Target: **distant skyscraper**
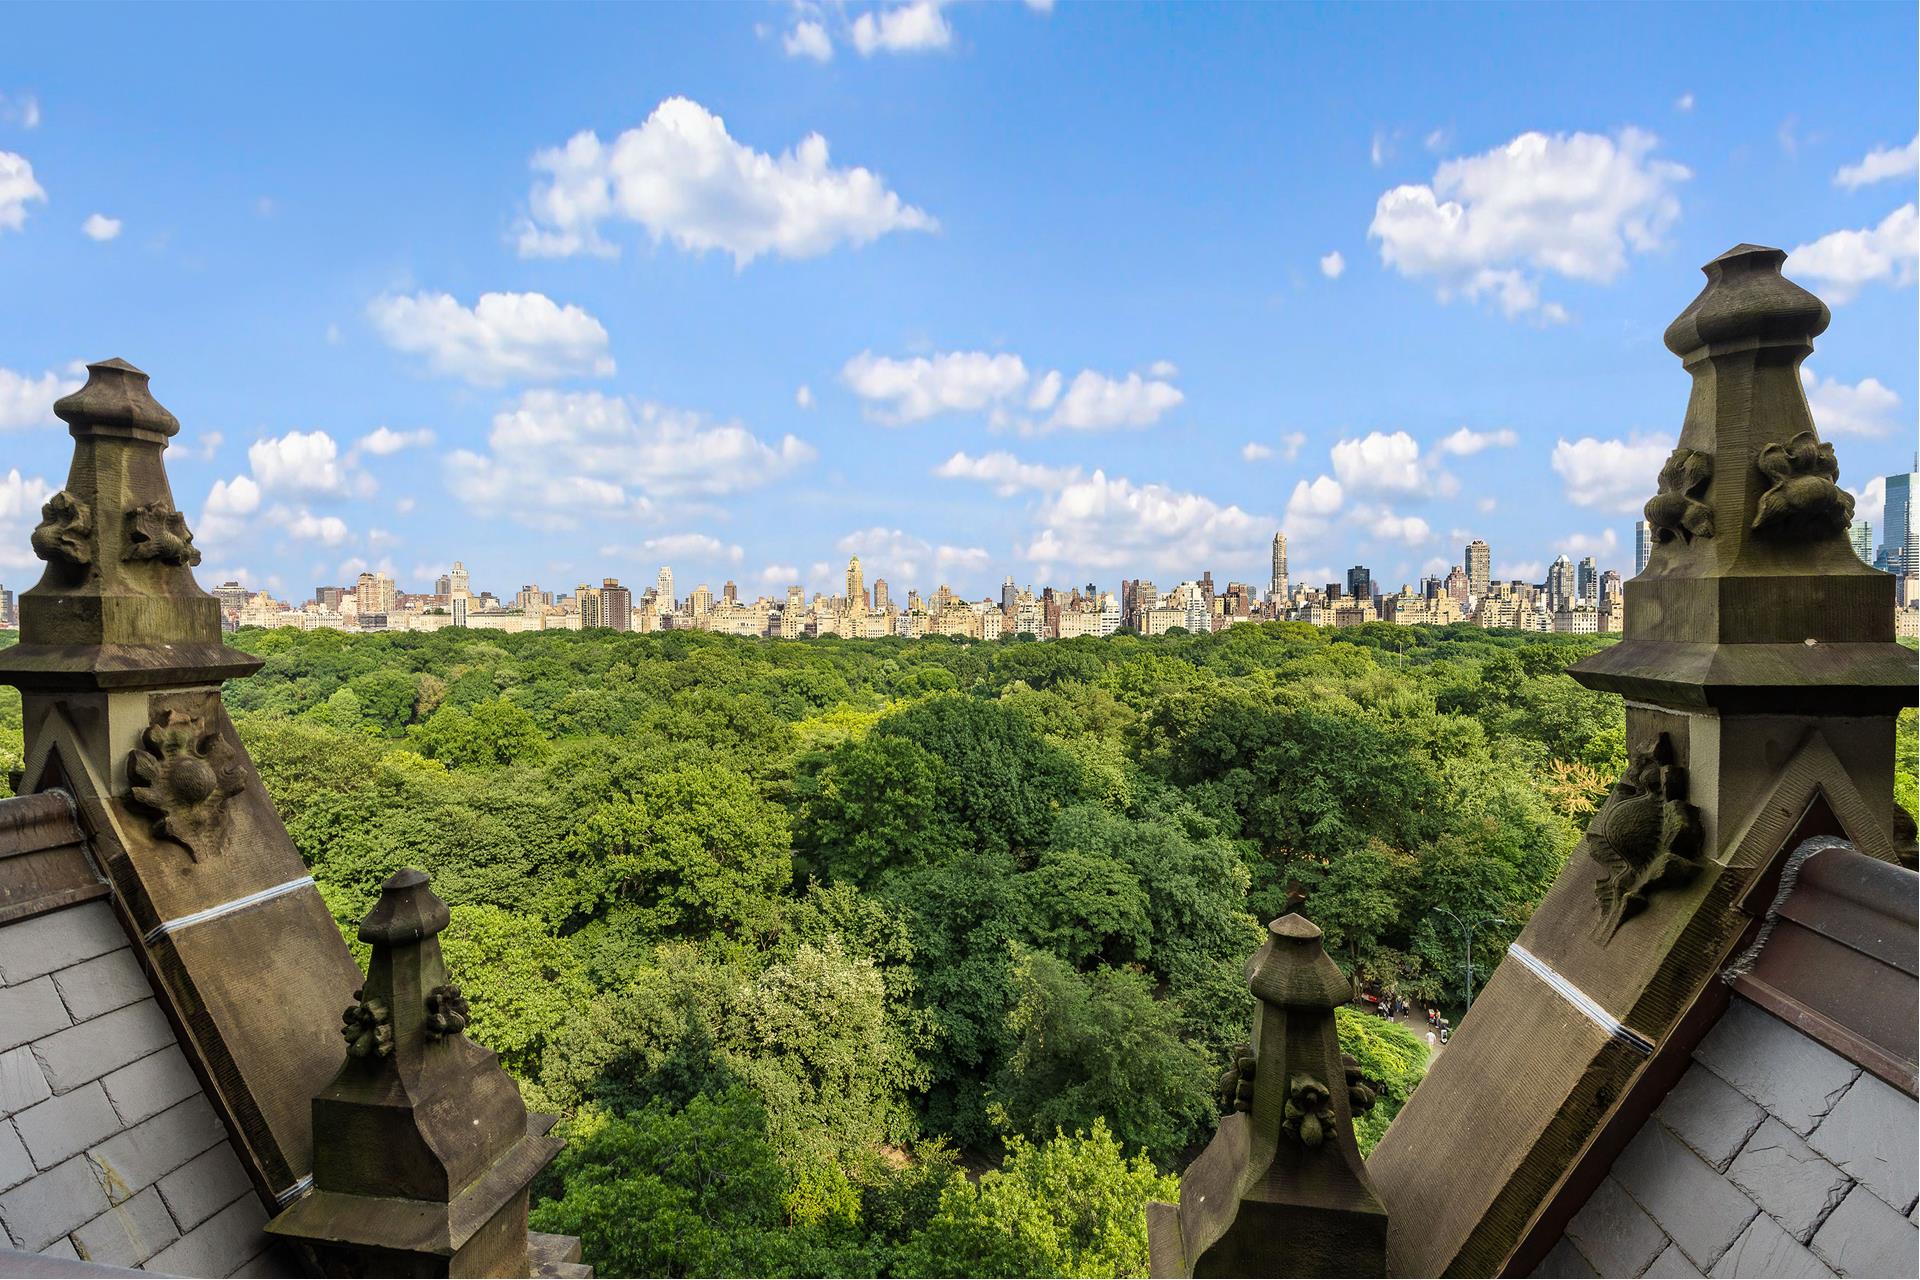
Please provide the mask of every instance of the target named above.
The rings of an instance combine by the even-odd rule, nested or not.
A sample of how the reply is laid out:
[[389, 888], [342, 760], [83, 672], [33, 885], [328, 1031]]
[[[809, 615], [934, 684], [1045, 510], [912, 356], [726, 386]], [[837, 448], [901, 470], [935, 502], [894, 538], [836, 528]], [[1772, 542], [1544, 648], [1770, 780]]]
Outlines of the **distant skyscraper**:
[[314, 601], [320, 608], [328, 610], [339, 610], [348, 592], [347, 588], [340, 586], [327, 586], [323, 585], [315, 588]]
[[455, 561], [448, 576], [449, 595], [453, 596], [470, 595], [470, 576], [461, 561]]
[[235, 581], [229, 580], [216, 587], [212, 593], [220, 600], [223, 613], [237, 614], [247, 604], [250, 594], [247, 588]]
[[1282, 598], [1287, 594], [1288, 582], [1288, 542], [1284, 532], [1276, 531], [1272, 540], [1271, 553], [1271, 576], [1270, 593], [1275, 598]]
[[673, 586], [673, 575], [670, 567], [664, 566], [658, 572], [656, 586], [658, 606], [662, 612], [671, 613], [676, 610], [677, 604]]
[[600, 592], [600, 625], [619, 631], [630, 631], [632, 627], [632, 607], [630, 590], [621, 584], [616, 578], [609, 577], [604, 579]]
[[0, 629], [16, 629], [17, 625], [15, 614], [16, 605], [13, 591], [0, 585]]
[[442, 573], [435, 579], [434, 594], [442, 598], [450, 598], [452, 593], [452, 580], [450, 574]]
[[1872, 565], [1874, 558], [1873, 527], [1870, 521], [1859, 520], [1852, 522], [1849, 528], [1849, 541], [1857, 556], [1865, 563]]
[[850, 607], [864, 609], [866, 602], [862, 570], [859, 558], [856, 554], [850, 558], [846, 574], [846, 598]]
[[1466, 569], [1470, 591], [1476, 600], [1485, 598], [1489, 590], [1491, 578], [1490, 567], [1490, 546], [1483, 540], [1475, 539], [1467, 545], [1465, 551]]
[[600, 594], [599, 590], [585, 583], [581, 583], [576, 588], [574, 596], [576, 609], [583, 628], [594, 628], [606, 625], [602, 617]]
[[1885, 477], [1884, 552], [1886, 563], [1882, 566], [1899, 577], [1920, 572], [1920, 527], [1916, 527], [1912, 505], [1914, 482], [1919, 476], [1908, 473]]
[[1577, 592], [1577, 576], [1575, 567], [1569, 557], [1563, 554], [1558, 556], [1549, 568], [1547, 578], [1547, 607], [1549, 611], [1558, 611], [1569, 606]]
[[1586, 556], [1580, 560], [1577, 567], [1576, 588], [1579, 600], [1583, 603], [1592, 604], [1597, 602], [1599, 573], [1594, 557]]
[[872, 593], [872, 608], [874, 613], [885, 613], [890, 607], [889, 587], [887, 581], [883, 578], [876, 578], [873, 584]]
[[1000, 598], [1002, 610], [1009, 613], [1013, 611], [1017, 603], [1018, 593], [1013, 576], [1008, 575], [1002, 585]]
[[1374, 593], [1374, 587], [1369, 568], [1363, 565], [1354, 565], [1346, 574], [1346, 590], [1348, 595], [1360, 600], [1370, 600]]
[[1635, 529], [1635, 575], [1637, 576], [1645, 571], [1650, 557], [1652, 542], [1650, 527], [1647, 521], [1643, 519], [1636, 522]]
[[732, 580], [726, 580], [723, 585], [722, 598], [728, 605], [738, 604], [738, 593], [736, 583]]

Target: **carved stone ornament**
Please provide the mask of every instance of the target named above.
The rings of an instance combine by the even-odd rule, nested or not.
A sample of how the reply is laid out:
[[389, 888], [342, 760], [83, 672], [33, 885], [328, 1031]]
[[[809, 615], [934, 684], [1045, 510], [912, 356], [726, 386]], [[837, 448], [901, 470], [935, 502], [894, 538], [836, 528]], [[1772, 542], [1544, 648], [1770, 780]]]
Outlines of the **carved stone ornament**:
[[90, 506], [62, 490], [55, 494], [43, 505], [41, 522], [32, 533], [30, 541], [36, 555], [43, 560], [75, 567], [85, 567], [92, 563], [95, 531]]
[[1253, 1082], [1256, 1060], [1251, 1043], [1247, 1041], [1234, 1051], [1231, 1064], [1216, 1082], [1216, 1095], [1220, 1106], [1224, 1112], [1250, 1112], [1253, 1099]]
[[437, 1039], [459, 1034], [470, 1024], [470, 1010], [468, 1002], [457, 985], [449, 984], [434, 988], [427, 996], [427, 1032], [430, 1039]]
[[1644, 515], [1656, 541], [1664, 544], [1680, 537], [1690, 544], [1697, 537], [1713, 537], [1714, 519], [1712, 510], [1701, 498], [1713, 477], [1713, 458], [1709, 452], [1681, 447], [1673, 451], [1659, 473], [1657, 495], [1645, 504]]
[[1703, 831], [1697, 810], [1687, 803], [1687, 771], [1677, 765], [1670, 736], [1662, 733], [1651, 748], [1634, 754], [1606, 803], [1588, 824], [1587, 848], [1607, 872], [1595, 882], [1602, 915], [1595, 935], [1602, 943], [1611, 939], [1624, 921], [1641, 911], [1654, 890], [1687, 884], [1702, 868]]
[[1357, 1060], [1350, 1055], [1342, 1053], [1342, 1061], [1351, 1111], [1356, 1114], [1369, 1113], [1377, 1100], [1378, 1085], [1365, 1079]]
[[158, 560], [168, 565], [190, 567], [200, 564], [201, 554], [194, 544], [183, 515], [164, 499], [128, 510], [126, 514], [127, 548], [123, 557], [128, 560]]
[[1290, 1081], [1281, 1129], [1309, 1149], [1318, 1149], [1328, 1136], [1335, 1122], [1335, 1114], [1331, 1104], [1331, 1094], [1326, 1085], [1306, 1074], [1295, 1074]]
[[377, 999], [365, 998], [363, 987], [353, 993], [358, 1003], [345, 1009], [342, 1015], [341, 1035], [346, 1042], [349, 1056], [358, 1059], [385, 1058], [393, 1052], [393, 1031], [391, 1015], [385, 1004]]
[[223, 830], [226, 802], [245, 788], [245, 772], [215, 723], [206, 718], [169, 707], [143, 733], [143, 747], [133, 749], [128, 765], [135, 782], [130, 798], [135, 805], [159, 815], [153, 823], [154, 833], [184, 845], [195, 862], [217, 851]]
[[1787, 444], [1771, 443], [1760, 450], [1755, 463], [1773, 483], [1760, 497], [1753, 529], [1806, 535], [1845, 533], [1853, 517], [1855, 498], [1837, 485], [1838, 469], [1833, 447], [1820, 441], [1812, 431], [1799, 432]]

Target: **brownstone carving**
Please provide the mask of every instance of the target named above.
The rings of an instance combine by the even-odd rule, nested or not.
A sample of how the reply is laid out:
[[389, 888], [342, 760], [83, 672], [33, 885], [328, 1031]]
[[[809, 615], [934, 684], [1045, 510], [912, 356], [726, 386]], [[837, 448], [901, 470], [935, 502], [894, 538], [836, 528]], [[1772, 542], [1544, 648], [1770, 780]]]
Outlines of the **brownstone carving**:
[[1595, 884], [1603, 914], [1595, 934], [1603, 942], [1612, 938], [1624, 921], [1643, 909], [1654, 890], [1686, 884], [1701, 870], [1703, 833], [1697, 809], [1688, 804], [1686, 770], [1676, 764], [1671, 737], [1663, 732], [1649, 749], [1635, 753], [1608, 800], [1588, 825], [1587, 848], [1607, 871]]
[[159, 815], [153, 823], [153, 832], [183, 845], [195, 862], [217, 851], [224, 828], [224, 812], [228, 799], [246, 789], [246, 772], [212, 720], [171, 707], [157, 711], [142, 738], [144, 745], [131, 751], [128, 770], [137, 784], [129, 795], [134, 805]]
[[1302, 1073], [1291, 1076], [1281, 1129], [1309, 1149], [1318, 1149], [1325, 1139], [1329, 1129], [1335, 1122], [1335, 1114], [1331, 1105], [1331, 1093], [1326, 1085], [1311, 1076]]
[[30, 541], [36, 555], [43, 560], [76, 568], [84, 568], [92, 563], [95, 531], [90, 507], [64, 490], [53, 495], [42, 507], [42, 520], [32, 533]]
[[426, 1000], [428, 1036], [436, 1039], [461, 1033], [470, 1023], [470, 1008], [459, 987], [453, 984], [445, 984], [430, 991]]
[[1855, 499], [1837, 485], [1838, 469], [1833, 447], [1820, 441], [1813, 431], [1802, 431], [1785, 444], [1767, 444], [1756, 456], [1756, 466], [1774, 483], [1760, 497], [1752, 528], [1762, 531], [1776, 531], [1806, 535], [1844, 533], [1852, 519]]
[[1644, 514], [1656, 541], [1666, 543], [1678, 537], [1689, 543], [1695, 538], [1714, 536], [1713, 510], [1701, 499], [1713, 476], [1713, 458], [1709, 452], [1681, 447], [1673, 451], [1659, 473], [1657, 494], [1645, 504]]
[[343, 1010], [341, 1034], [346, 1041], [348, 1055], [354, 1059], [385, 1058], [393, 1052], [393, 1029], [390, 1011], [381, 1000], [367, 997], [362, 987], [353, 993], [357, 1003]]
[[1235, 1050], [1230, 1065], [1216, 1081], [1216, 1095], [1223, 1112], [1246, 1112], [1250, 1110], [1253, 1096], [1253, 1083], [1256, 1061], [1251, 1042], [1245, 1042]]
[[201, 563], [201, 553], [194, 545], [183, 515], [165, 499], [127, 510], [126, 519], [128, 541], [125, 558], [129, 560], [158, 560], [168, 565], [192, 567]]
[[1358, 1115], [1370, 1112], [1377, 1099], [1378, 1088], [1375, 1083], [1365, 1079], [1357, 1061], [1350, 1055], [1342, 1053], [1342, 1062], [1351, 1110]]

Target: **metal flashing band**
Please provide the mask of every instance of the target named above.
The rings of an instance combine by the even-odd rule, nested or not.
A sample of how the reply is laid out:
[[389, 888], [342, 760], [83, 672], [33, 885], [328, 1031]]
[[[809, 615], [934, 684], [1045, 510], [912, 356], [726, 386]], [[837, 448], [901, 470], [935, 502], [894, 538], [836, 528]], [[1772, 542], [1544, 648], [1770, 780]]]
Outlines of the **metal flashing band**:
[[1607, 1032], [1610, 1037], [1628, 1046], [1643, 1056], [1651, 1055], [1653, 1043], [1617, 1020], [1595, 1001], [1537, 957], [1519, 945], [1517, 941], [1509, 945], [1508, 954], [1518, 960], [1591, 1021]]
[[313, 876], [309, 874], [293, 880], [237, 898], [228, 902], [159, 924], [145, 935], [144, 940], [149, 946], [164, 935], [262, 903], [315, 884]]
[[282, 1191], [276, 1193], [276, 1203], [284, 1205], [306, 1193], [313, 1186], [313, 1176], [309, 1174], [301, 1178]]

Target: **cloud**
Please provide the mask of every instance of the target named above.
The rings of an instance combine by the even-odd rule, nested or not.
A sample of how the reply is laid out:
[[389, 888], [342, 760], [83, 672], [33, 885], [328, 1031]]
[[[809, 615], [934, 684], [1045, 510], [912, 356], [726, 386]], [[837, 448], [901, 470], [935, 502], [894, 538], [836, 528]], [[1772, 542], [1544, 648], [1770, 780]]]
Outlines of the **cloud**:
[[1681, 165], [1652, 157], [1659, 141], [1649, 133], [1629, 127], [1614, 135], [1525, 133], [1491, 152], [1442, 162], [1430, 184], [1399, 185], [1380, 196], [1368, 235], [1379, 242], [1382, 262], [1408, 277], [1433, 281], [1441, 300], [1491, 298], [1509, 318], [1535, 312], [1545, 321], [1565, 320], [1563, 307], [1540, 304], [1539, 275], [1552, 275], [1592, 283], [1609, 283], [1626, 268], [1630, 253], [1653, 250], [1681, 212], [1676, 187], [1692, 175]]
[[1514, 447], [1518, 442], [1518, 434], [1510, 429], [1501, 429], [1485, 432], [1476, 432], [1464, 426], [1436, 443], [1436, 451], [1462, 457], [1471, 456], [1491, 447]]
[[676, 558], [712, 564], [723, 561], [736, 565], [742, 562], [745, 550], [739, 545], [728, 544], [717, 538], [703, 533], [676, 533], [646, 539], [636, 547], [604, 546], [600, 549], [602, 555], [612, 557], [623, 556], [630, 559], [671, 561]]
[[9, 100], [8, 95], [0, 93], [0, 122], [17, 123], [24, 129], [31, 130], [38, 127], [43, 119], [40, 104], [35, 94], [28, 94]]
[[800, 571], [796, 565], [786, 564], [768, 564], [757, 573], [757, 581], [763, 586], [770, 588], [781, 588], [799, 583]]
[[949, 412], [991, 412], [995, 425], [1009, 425], [1018, 406], [1047, 417], [1019, 422], [1024, 431], [1062, 429], [1092, 431], [1150, 426], [1185, 398], [1164, 376], [1174, 369], [1168, 362], [1156, 362], [1148, 378], [1134, 372], [1118, 378], [1085, 368], [1067, 384], [1057, 370], [1034, 379], [1022, 358], [1009, 353], [953, 352], [902, 359], [879, 357], [866, 350], [845, 364], [840, 378], [866, 405], [869, 418], [890, 425], [906, 425]]
[[1305, 480], [1297, 482], [1287, 505], [1284, 521], [1286, 527], [1294, 536], [1311, 535], [1325, 530], [1330, 520], [1340, 509], [1344, 499], [1344, 492], [1339, 482], [1323, 474], [1310, 482]]
[[410, 296], [382, 295], [369, 304], [368, 315], [387, 345], [401, 352], [424, 356], [435, 373], [458, 377], [476, 385], [495, 386], [507, 381], [543, 380], [576, 376], [610, 376], [616, 366], [608, 351], [608, 334], [599, 321], [579, 306], [557, 304], [541, 293], [484, 293], [470, 310], [448, 294], [421, 293]]
[[1867, 282], [1883, 281], [1898, 288], [1915, 282], [1916, 258], [1920, 256], [1920, 226], [1915, 203], [1909, 202], [1886, 216], [1876, 227], [1836, 231], [1793, 249], [1790, 256], [1792, 274], [1819, 282], [1821, 296], [1831, 304], [1842, 304], [1852, 299]]
[[1370, 162], [1374, 168], [1381, 168], [1393, 154], [1395, 135], [1376, 127], [1372, 134], [1369, 151]]
[[951, 352], [896, 361], [864, 351], [843, 366], [842, 381], [867, 405], [869, 416], [888, 425], [902, 425], [922, 421], [944, 412], [980, 412], [1020, 394], [1028, 386], [1029, 372], [1018, 355], [977, 352]]
[[1431, 540], [1432, 531], [1427, 521], [1421, 517], [1400, 515], [1385, 507], [1360, 505], [1353, 508], [1349, 516], [1373, 536], [1384, 541], [1402, 543], [1410, 547], [1420, 546]]
[[1694, 108], [1696, 102], [1695, 95], [1689, 91], [1681, 94], [1674, 101], [1674, 109], [1682, 113], [1691, 112]]
[[882, 177], [864, 168], [832, 168], [825, 138], [814, 132], [777, 157], [753, 150], [730, 137], [723, 119], [683, 96], [664, 100], [643, 124], [604, 144], [590, 129], [534, 156], [532, 168], [545, 175], [529, 193], [530, 218], [519, 228], [518, 251], [528, 257], [618, 253], [600, 234], [600, 224], [612, 219], [644, 225], [656, 243], [666, 240], [693, 254], [718, 249], [731, 255], [738, 270], [767, 252], [792, 259], [819, 256], [842, 244], [861, 246], [893, 230], [937, 230], [937, 220], [888, 189]]
[[[1605, 528], [1599, 534], [1571, 533], [1560, 539], [1555, 545], [1555, 549], [1575, 560], [1591, 555], [1600, 560], [1615, 554], [1619, 546], [1618, 536], [1613, 528]], [[1609, 567], [1602, 563], [1601, 568]]]
[[1045, 426], [1094, 431], [1121, 428], [1141, 428], [1153, 425], [1160, 417], [1184, 401], [1184, 394], [1169, 383], [1158, 378], [1144, 379], [1135, 372], [1119, 380], [1088, 369], [1077, 374], [1045, 422]]
[[46, 193], [34, 177], [32, 167], [25, 157], [13, 152], [0, 151], [0, 230], [20, 231], [25, 223], [27, 203], [35, 201], [46, 203]]
[[795, 391], [795, 402], [797, 407], [803, 410], [809, 410], [814, 407], [815, 400], [814, 395], [809, 385], [803, 383]]
[[1536, 560], [1502, 561], [1492, 575], [1495, 581], [1517, 581], [1537, 583], [1544, 581], [1546, 570], [1544, 561]]
[[1626, 440], [1585, 437], [1573, 442], [1560, 438], [1552, 453], [1551, 466], [1562, 478], [1567, 499], [1575, 505], [1623, 514], [1638, 513], [1656, 490], [1659, 471], [1671, 451], [1671, 441], [1658, 438], [1636, 436]]
[[369, 453], [378, 456], [388, 456], [408, 448], [431, 446], [435, 439], [435, 432], [424, 428], [411, 431], [396, 431], [383, 425], [358, 440], [354, 447], [357, 452]]
[[1836, 379], [1822, 380], [1809, 368], [1803, 366], [1801, 374], [1806, 394], [1816, 427], [1824, 435], [1883, 436], [1894, 427], [1893, 416], [1900, 403], [1898, 395], [1870, 376], [1851, 386]]
[[317, 542], [324, 546], [333, 547], [343, 545], [349, 540], [350, 530], [344, 519], [334, 515], [316, 515], [304, 508], [297, 509], [280, 507], [268, 512], [267, 519], [283, 527], [290, 538], [301, 541]]
[[1322, 256], [1319, 260], [1319, 266], [1322, 274], [1329, 279], [1338, 279], [1344, 272], [1346, 265], [1344, 257], [1338, 250], [1333, 250]]
[[30, 530], [40, 521], [42, 506], [55, 490], [42, 477], [24, 478], [18, 468], [10, 468], [4, 477], [0, 477], [0, 569], [30, 569], [39, 563], [29, 547]]
[[806, 57], [822, 63], [830, 61], [833, 55], [833, 45], [824, 25], [814, 20], [799, 20], [785, 36], [782, 43], [784, 50], [789, 57]]
[[204, 541], [211, 542], [237, 536], [244, 529], [244, 518], [258, 511], [261, 500], [260, 486], [249, 476], [241, 475], [230, 480], [216, 480], [207, 496], [197, 531]]
[[248, 457], [253, 478], [265, 489], [278, 492], [339, 495], [348, 492], [350, 475], [340, 461], [338, 446], [327, 432], [319, 430], [308, 432], [293, 430], [282, 436], [258, 440], [249, 446]]
[[82, 225], [83, 234], [97, 242], [111, 241], [120, 234], [123, 225], [120, 219], [108, 217], [100, 213], [96, 212], [89, 215]]
[[1055, 490], [1070, 482], [1080, 474], [1079, 468], [1057, 468], [1023, 462], [1010, 453], [1001, 451], [974, 458], [963, 451], [954, 454], [933, 471], [940, 478], [973, 480], [993, 485], [1000, 496], [1010, 496], [1024, 489]]
[[1835, 183], [1849, 190], [1855, 190], [1862, 186], [1894, 178], [1909, 177], [1920, 171], [1920, 134], [1903, 147], [1878, 146], [1856, 163], [1842, 166], [1835, 174]]
[[1208, 561], [1260, 560], [1275, 527], [1272, 517], [1251, 514], [1235, 505], [1224, 505], [1204, 496], [1155, 483], [1140, 484], [1097, 470], [1071, 480], [1050, 494], [1035, 514], [1039, 532], [1024, 549], [1025, 557], [1037, 563], [1095, 570], [1127, 569], [1191, 574]]
[[1248, 442], [1241, 447], [1241, 455], [1243, 460], [1250, 463], [1271, 459], [1276, 451], [1270, 446], [1256, 442]]
[[1286, 433], [1281, 436], [1282, 454], [1284, 460], [1290, 462], [1296, 459], [1307, 438], [1304, 433], [1296, 431]]
[[1343, 439], [1332, 446], [1331, 457], [1335, 475], [1343, 489], [1358, 494], [1426, 495], [1439, 486], [1423, 464], [1419, 444], [1404, 430], [1388, 434], [1376, 431], [1358, 439]]
[[542, 528], [569, 529], [587, 520], [652, 515], [657, 503], [719, 498], [757, 488], [816, 458], [813, 447], [789, 433], [776, 443], [763, 441], [738, 422], [714, 423], [698, 413], [597, 392], [565, 392], [543, 389], [529, 391], [494, 417], [486, 453], [457, 449], [445, 459], [449, 484], [471, 506]]
[[0, 432], [57, 425], [58, 421], [51, 410], [55, 401], [79, 389], [85, 379], [71, 365], [67, 373], [46, 372], [36, 378], [0, 366]]
[[1498, 500], [1493, 497], [1483, 497], [1476, 501], [1476, 509], [1483, 513], [1490, 513], [1496, 510], [1498, 505]]
[[931, 51], [949, 47], [953, 38], [952, 28], [945, 18], [939, 0], [911, 0], [860, 14], [851, 25], [850, 35], [855, 48], [863, 56], [869, 57], [878, 52], [898, 53]]
[[836, 543], [836, 549], [845, 556], [859, 556], [868, 584], [879, 576], [901, 585], [920, 583], [929, 575], [962, 574], [977, 575], [985, 569], [991, 558], [984, 548], [932, 543], [894, 527], [876, 526], [847, 534]]
[[1859, 488], [1850, 490], [1854, 495], [1856, 502], [1854, 518], [1856, 522], [1865, 521], [1872, 525], [1877, 546], [1884, 538], [1885, 476], [1873, 476], [1864, 482]]

